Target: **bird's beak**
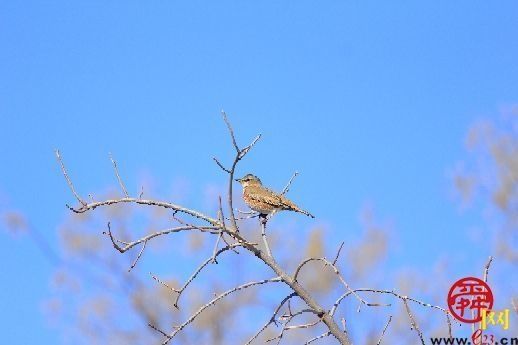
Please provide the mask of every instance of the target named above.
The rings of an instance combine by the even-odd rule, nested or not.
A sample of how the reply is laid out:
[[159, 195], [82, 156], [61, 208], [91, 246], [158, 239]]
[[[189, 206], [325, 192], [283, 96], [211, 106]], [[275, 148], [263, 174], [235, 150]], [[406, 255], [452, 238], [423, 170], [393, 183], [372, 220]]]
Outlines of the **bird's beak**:
[[236, 182], [241, 182], [241, 179], [235, 179]]

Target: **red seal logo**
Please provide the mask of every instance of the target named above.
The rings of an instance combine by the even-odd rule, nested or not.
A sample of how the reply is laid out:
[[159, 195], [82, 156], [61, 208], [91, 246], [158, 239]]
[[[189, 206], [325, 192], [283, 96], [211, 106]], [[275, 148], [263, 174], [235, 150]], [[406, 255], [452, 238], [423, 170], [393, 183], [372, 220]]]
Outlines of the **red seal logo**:
[[447, 301], [451, 314], [458, 320], [465, 323], [474, 323], [482, 321], [482, 309], [491, 310], [493, 306], [494, 298], [491, 290], [487, 283], [480, 279], [473, 277], [466, 277], [455, 282], [449, 291]]

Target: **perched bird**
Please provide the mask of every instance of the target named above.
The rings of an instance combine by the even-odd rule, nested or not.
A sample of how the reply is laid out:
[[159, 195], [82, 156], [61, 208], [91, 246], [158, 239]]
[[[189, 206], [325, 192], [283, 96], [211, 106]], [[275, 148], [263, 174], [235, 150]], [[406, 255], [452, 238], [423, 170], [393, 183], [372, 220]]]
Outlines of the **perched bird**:
[[308, 212], [300, 208], [284, 196], [273, 191], [263, 186], [259, 178], [251, 174], [248, 174], [243, 177], [235, 180], [243, 186], [243, 198], [246, 204], [253, 210], [260, 213], [262, 217], [263, 217], [277, 211], [285, 210], [298, 212], [306, 215], [314, 219], [314, 216]]

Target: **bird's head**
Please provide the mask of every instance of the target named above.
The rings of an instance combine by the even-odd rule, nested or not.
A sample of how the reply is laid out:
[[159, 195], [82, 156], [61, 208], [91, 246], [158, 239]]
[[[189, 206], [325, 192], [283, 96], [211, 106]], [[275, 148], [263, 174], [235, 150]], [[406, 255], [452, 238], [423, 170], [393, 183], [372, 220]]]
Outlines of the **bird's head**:
[[252, 185], [260, 185], [262, 184], [260, 179], [254, 175], [250, 174], [248, 174], [243, 177], [239, 179], [236, 179], [236, 181], [240, 183], [243, 187], [246, 187]]

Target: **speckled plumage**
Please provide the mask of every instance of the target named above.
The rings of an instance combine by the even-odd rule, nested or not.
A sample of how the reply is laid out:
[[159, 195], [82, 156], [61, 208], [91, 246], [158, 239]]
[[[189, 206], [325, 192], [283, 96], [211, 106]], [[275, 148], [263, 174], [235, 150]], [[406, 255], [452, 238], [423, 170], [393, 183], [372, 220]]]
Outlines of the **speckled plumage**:
[[238, 180], [243, 187], [243, 198], [246, 204], [253, 210], [262, 214], [267, 215], [275, 211], [281, 211], [285, 210], [298, 212], [314, 218], [315, 217], [308, 212], [303, 210], [283, 195], [277, 193], [263, 186], [259, 178], [251, 174], [249, 174]]

